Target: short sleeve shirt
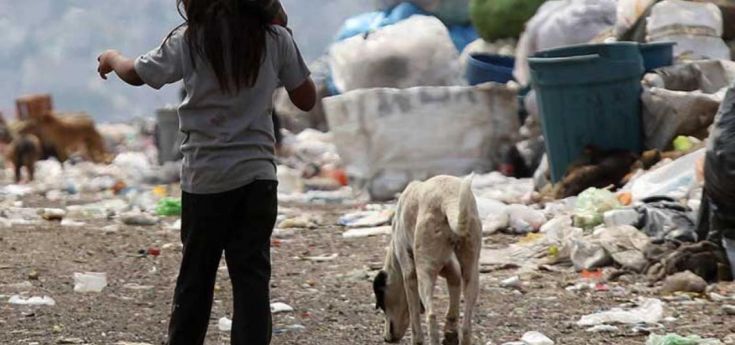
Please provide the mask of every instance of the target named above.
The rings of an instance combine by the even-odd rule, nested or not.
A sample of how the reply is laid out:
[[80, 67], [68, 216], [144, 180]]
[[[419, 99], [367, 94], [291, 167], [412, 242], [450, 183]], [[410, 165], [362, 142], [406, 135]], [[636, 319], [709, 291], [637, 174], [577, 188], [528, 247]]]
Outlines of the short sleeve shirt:
[[272, 93], [281, 85], [290, 91], [302, 85], [311, 74], [302, 56], [290, 33], [280, 26], [272, 26], [273, 32], [267, 34], [265, 57], [254, 85], [229, 94], [221, 91], [218, 80], [208, 62], [199, 55], [195, 55], [195, 63], [191, 62], [190, 51], [185, 39], [186, 27], [179, 28], [170, 34], [161, 46], [136, 59], [135, 70], [146, 84], [156, 89], [183, 79], [187, 96], [178, 109], [181, 130], [185, 136], [181, 149], [183, 155], [182, 174], [182, 191], [195, 194], [209, 194], [225, 192], [244, 186], [256, 180], [276, 180], [274, 147], [275, 139], [272, 117], [273, 108]]

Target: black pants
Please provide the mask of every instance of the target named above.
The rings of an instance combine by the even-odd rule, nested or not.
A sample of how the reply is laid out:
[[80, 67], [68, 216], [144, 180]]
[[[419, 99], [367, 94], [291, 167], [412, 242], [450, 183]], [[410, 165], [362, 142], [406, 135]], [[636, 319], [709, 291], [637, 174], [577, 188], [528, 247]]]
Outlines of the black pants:
[[223, 250], [233, 287], [234, 307], [231, 343], [237, 345], [266, 345], [270, 343], [272, 326], [269, 297], [269, 287], [271, 271], [270, 260], [270, 239], [277, 214], [277, 181], [257, 181], [239, 189], [219, 194], [199, 195], [183, 193], [182, 202], [182, 226], [183, 258], [175, 290], [168, 345], [203, 345], [209, 323], [216, 275]]

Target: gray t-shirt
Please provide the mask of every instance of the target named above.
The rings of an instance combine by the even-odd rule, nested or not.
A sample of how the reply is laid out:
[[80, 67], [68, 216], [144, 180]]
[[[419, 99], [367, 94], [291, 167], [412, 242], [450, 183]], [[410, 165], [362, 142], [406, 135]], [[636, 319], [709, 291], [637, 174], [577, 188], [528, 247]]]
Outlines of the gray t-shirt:
[[281, 85], [290, 90], [297, 88], [309, 77], [310, 72], [289, 32], [280, 26], [273, 26], [275, 34], [267, 33], [267, 50], [256, 82], [252, 88], [241, 88], [240, 93], [227, 94], [221, 91], [218, 81], [211, 67], [198, 55], [195, 69], [191, 62], [188, 45], [184, 39], [185, 27], [175, 30], [161, 46], [135, 60], [135, 70], [146, 84], [156, 89], [183, 79], [187, 96], [179, 108], [180, 129], [186, 137], [181, 147], [183, 158], [181, 188], [186, 192], [196, 194], [209, 194], [225, 192], [244, 186], [256, 180], [276, 180], [274, 145], [275, 139], [272, 118], [273, 105], [272, 98], [273, 92]]

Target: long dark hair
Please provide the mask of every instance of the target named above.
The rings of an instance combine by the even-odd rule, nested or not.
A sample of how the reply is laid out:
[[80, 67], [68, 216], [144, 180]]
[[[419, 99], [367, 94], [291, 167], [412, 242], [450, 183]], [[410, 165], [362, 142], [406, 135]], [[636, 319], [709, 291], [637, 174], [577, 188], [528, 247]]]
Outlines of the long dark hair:
[[274, 32], [270, 25], [272, 19], [267, 10], [273, 0], [177, 0], [177, 8], [184, 19], [186, 27], [185, 39], [190, 49], [190, 58], [196, 67], [196, 55], [203, 57], [211, 66], [218, 80], [221, 90], [226, 93], [231, 93], [234, 87], [235, 91], [239, 91], [243, 86], [252, 87], [258, 79], [260, 68], [266, 52], [266, 33]]

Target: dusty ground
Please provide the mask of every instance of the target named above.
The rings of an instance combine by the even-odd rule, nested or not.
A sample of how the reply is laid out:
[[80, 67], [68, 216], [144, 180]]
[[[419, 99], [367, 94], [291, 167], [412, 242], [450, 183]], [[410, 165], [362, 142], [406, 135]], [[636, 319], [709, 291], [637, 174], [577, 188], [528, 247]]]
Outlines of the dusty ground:
[[[0, 229], [0, 296], [0, 340], [0, 344], [114, 344], [121, 341], [161, 344], [164, 338], [180, 254], [178, 233], [158, 227], [120, 227], [118, 232], [106, 233], [100, 229], [110, 223], [98, 222], [82, 228], [64, 228], [56, 223]], [[302, 230], [297, 235], [279, 240], [273, 250], [272, 299], [292, 305], [296, 312], [274, 316], [276, 331], [273, 344], [381, 344], [381, 317], [374, 308], [370, 276], [382, 263], [387, 237], [346, 240], [341, 237], [341, 227], [327, 225], [314, 230]], [[518, 340], [527, 331], [540, 331], [555, 340], [557, 344], [581, 345], [594, 344], [644, 344], [646, 336], [633, 333], [630, 326], [621, 326], [621, 332], [610, 334], [588, 333], [574, 324], [580, 316], [635, 300], [637, 296], [656, 296], [655, 291], [642, 284], [627, 283], [611, 284], [611, 292], [570, 292], [563, 288], [579, 279], [574, 272], [542, 272], [524, 277], [525, 285], [522, 292], [499, 288], [499, 281], [515, 274], [512, 270], [497, 270], [482, 274], [482, 292], [475, 320], [475, 344], [498, 344]], [[663, 323], [666, 331], [722, 338], [735, 332], [734, 318], [721, 312], [721, 303], [695, 299], [694, 301], [667, 302], [666, 313], [677, 320]], [[220, 270], [207, 344], [228, 344], [228, 334], [217, 329], [217, 319], [230, 315], [231, 296], [226, 270]], [[73, 272], [108, 272], [109, 285], [101, 294], [82, 294], [73, 292]], [[8, 297], [23, 290], [30, 296], [48, 295], [56, 300], [57, 306], [23, 307], [7, 304]], [[329, 225], [346, 209], [336, 208], [308, 208], [308, 212], [318, 212]], [[152, 245], [163, 246], [162, 256], [155, 258], [138, 256], [138, 251]], [[331, 255], [339, 254], [337, 259], [325, 262], [314, 262], [301, 259], [305, 256]], [[27, 281], [34, 270], [39, 275], [30, 289], [9, 285]], [[503, 244], [516, 239], [497, 234], [488, 241]], [[732, 296], [732, 285], [721, 285], [714, 288]], [[442, 286], [440, 310], [445, 310], [446, 295]], [[130, 283], [151, 287], [143, 290], [131, 289]], [[304, 330], [288, 330], [291, 325], [303, 325]], [[410, 344], [408, 337], [400, 344]]]

